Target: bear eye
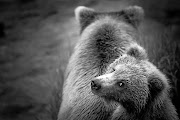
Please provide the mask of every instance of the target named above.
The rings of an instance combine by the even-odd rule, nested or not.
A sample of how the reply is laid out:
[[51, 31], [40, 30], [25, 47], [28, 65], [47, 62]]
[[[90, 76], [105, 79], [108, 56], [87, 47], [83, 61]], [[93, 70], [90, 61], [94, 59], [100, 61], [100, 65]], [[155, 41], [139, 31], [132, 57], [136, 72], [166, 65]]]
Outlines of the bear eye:
[[115, 68], [111, 68], [110, 73], [111, 71], [111, 73], [116, 71], [116, 69]]
[[116, 69], [111, 67], [109, 70], [109, 73], [112, 73], [116, 71]]
[[115, 72], [117, 70], [114, 68], [112, 68], [112, 72]]
[[124, 85], [124, 82], [118, 82], [118, 86], [121, 87], [125, 86]]

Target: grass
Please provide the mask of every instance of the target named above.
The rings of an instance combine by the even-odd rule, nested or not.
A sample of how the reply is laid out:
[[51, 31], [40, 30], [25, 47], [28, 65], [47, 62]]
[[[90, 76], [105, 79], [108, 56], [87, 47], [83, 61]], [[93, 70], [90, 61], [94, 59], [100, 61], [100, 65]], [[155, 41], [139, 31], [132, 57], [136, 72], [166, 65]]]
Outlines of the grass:
[[142, 37], [140, 41], [139, 42], [147, 51], [148, 52], [149, 60], [159, 68], [168, 78], [172, 87], [171, 91], [169, 92], [171, 93], [170, 95], [173, 100], [173, 102], [177, 109], [179, 114], [180, 107], [178, 103], [179, 99], [180, 101], [179, 91], [178, 89], [179, 85], [178, 83], [180, 78], [179, 73], [180, 75], [180, 56], [179, 52], [180, 49], [178, 43], [178, 37], [177, 39], [174, 35], [175, 31], [171, 26], [167, 27], [166, 27], [161, 24], [150, 20], [146, 20], [142, 25], [140, 28], [140, 33]]

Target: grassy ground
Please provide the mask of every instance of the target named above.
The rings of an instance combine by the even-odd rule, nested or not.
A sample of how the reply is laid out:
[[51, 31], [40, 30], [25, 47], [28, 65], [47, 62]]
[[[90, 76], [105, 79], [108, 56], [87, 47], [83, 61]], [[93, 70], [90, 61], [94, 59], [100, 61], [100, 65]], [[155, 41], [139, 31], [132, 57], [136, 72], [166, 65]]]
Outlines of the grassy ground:
[[[179, 40], [176, 16], [169, 22], [162, 20], [166, 17], [166, 13], [163, 11], [168, 2], [160, 2], [162, 7], [157, 7], [155, 3], [146, 0], [143, 2], [139, 0], [112, 0], [114, 1], [106, 0], [101, 0], [97, 1], [93, 0], [65, 0], [67, 1], [59, 0], [53, 0], [45, 2], [43, 0], [39, 0], [35, 2], [30, 1], [29, 3], [18, 4], [12, 0], [8, 3], [4, 2], [0, 4], [0, 11], [1, 15], [0, 20], [4, 22], [7, 30], [5, 31], [6, 37], [0, 38], [0, 115], [0, 120], [55, 120], [56, 118], [61, 100], [61, 94], [63, 79], [63, 75], [65, 68], [74, 46], [77, 41], [79, 29], [74, 17], [73, 11], [76, 6], [81, 5], [89, 6], [101, 11], [108, 11], [119, 10], [127, 6], [135, 4], [141, 5], [146, 11], [146, 18], [139, 29], [142, 39], [138, 41], [148, 51], [149, 59], [161, 70], [168, 76], [174, 89], [172, 89], [172, 96], [174, 103], [179, 110], [180, 106], [178, 104], [180, 92], [178, 86], [180, 86], [179, 82], [180, 74], [179, 67], [180, 69]], [[154, 10], [149, 8], [154, 7]], [[18, 0], [21, 2], [24, 0]]]

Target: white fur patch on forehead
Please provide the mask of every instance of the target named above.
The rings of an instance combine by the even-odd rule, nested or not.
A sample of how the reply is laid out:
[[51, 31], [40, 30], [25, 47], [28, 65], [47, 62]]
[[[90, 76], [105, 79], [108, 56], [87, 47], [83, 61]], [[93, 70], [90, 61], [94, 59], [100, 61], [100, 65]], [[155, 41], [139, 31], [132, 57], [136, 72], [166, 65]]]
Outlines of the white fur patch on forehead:
[[96, 77], [96, 79], [104, 79], [109, 78], [107, 79], [112, 78], [113, 74], [114, 73], [108, 73], [110, 74], [106, 74]]
[[106, 74], [96, 77], [96, 79], [99, 79], [102, 83], [104, 86], [109, 86], [111, 83], [112, 82], [114, 73], [108, 73], [110, 74]]

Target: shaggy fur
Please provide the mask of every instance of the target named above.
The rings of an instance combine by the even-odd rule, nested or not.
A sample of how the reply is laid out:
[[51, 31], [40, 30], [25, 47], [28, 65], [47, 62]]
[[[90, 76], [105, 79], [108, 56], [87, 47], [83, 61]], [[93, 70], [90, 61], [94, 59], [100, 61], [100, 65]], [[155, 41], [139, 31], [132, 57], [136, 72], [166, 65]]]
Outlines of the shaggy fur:
[[112, 63], [105, 74], [97, 77], [93, 81], [97, 84], [102, 87], [98, 90], [91, 89], [93, 93], [103, 98], [107, 102], [115, 101], [119, 103], [119, 105], [112, 115], [112, 120], [178, 120], [177, 114], [173, 105], [168, 95], [169, 87], [168, 81], [164, 74], [159, 71], [153, 64], [148, 61], [146, 53], [141, 48], [133, 46], [130, 46], [126, 53], [121, 56]]
[[[148, 120], [152, 117], [160, 120], [162, 114], [166, 114], [164, 118], [171, 118], [171, 120], [176, 120], [176, 113], [174, 107], [168, 98], [167, 93], [168, 84], [165, 77], [150, 63], [148, 62], [146, 53], [144, 49], [135, 42], [139, 37], [137, 30], [138, 27], [143, 18], [144, 14], [142, 7], [135, 6], [129, 7], [121, 11], [117, 12], [103, 13], [98, 13], [92, 9], [85, 7], [81, 6], [75, 9], [76, 18], [81, 26], [81, 37], [76, 46], [73, 54], [70, 59], [66, 72], [66, 79], [64, 83], [63, 94], [62, 102], [58, 117], [58, 120], [108, 120], [115, 119], [130, 120], [141, 119]], [[127, 95], [122, 96], [118, 98], [119, 93], [118, 90], [114, 89], [113, 94], [116, 96], [104, 97], [101, 93], [95, 94], [98, 92], [93, 93], [91, 89], [91, 81], [97, 77], [106, 74], [111, 71], [112, 66], [119, 66], [115, 63], [121, 64], [125, 66], [125, 68], [120, 67], [116, 73], [119, 77], [122, 72], [127, 69], [127, 73], [124, 71], [123, 75], [127, 74], [127, 77], [136, 74], [135, 80], [131, 82], [131, 87], [129, 84]], [[147, 75], [146, 77], [142, 76], [151, 73], [151, 72], [161, 76], [163, 76], [163, 78], [156, 80], [147, 80]], [[148, 99], [153, 98], [156, 96], [157, 99], [152, 99], [157, 103], [162, 103], [160, 104], [155, 104]], [[146, 108], [145, 114], [141, 111]], [[142, 78], [137, 81], [141, 83], [134, 82], [139, 78]], [[134, 65], [132, 69], [134, 69], [131, 72], [131, 65]], [[133, 100], [132, 101], [131, 97], [138, 98]], [[157, 96], [162, 96], [159, 100]], [[150, 65], [153, 69], [148, 68]], [[146, 72], [142, 71], [147, 68]], [[134, 96], [130, 96], [133, 92]], [[140, 88], [140, 91], [136, 90]], [[129, 95], [129, 101], [127, 100]], [[169, 102], [163, 102], [168, 100]], [[151, 106], [149, 108], [147, 104]], [[115, 82], [112, 78], [111, 80]], [[148, 86], [148, 84], [153, 86]], [[167, 108], [166, 106], [171, 106]], [[159, 108], [164, 108], [162, 110]], [[130, 81], [130, 77], [128, 80]], [[164, 104], [168, 103], [168, 105]], [[136, 83], [138, 86], [137, 88]]]

